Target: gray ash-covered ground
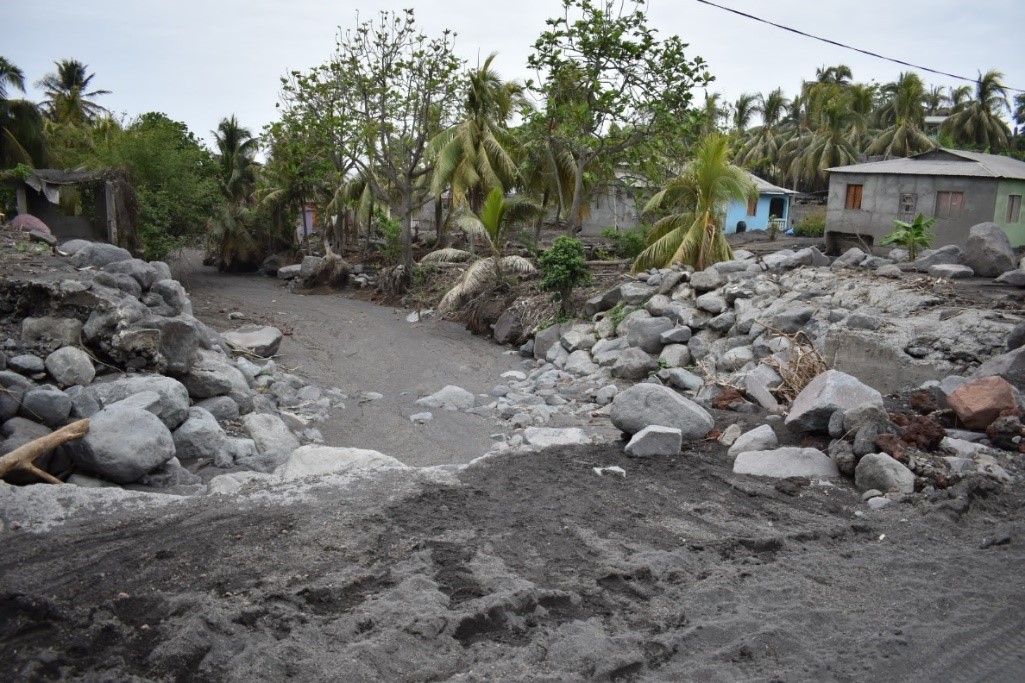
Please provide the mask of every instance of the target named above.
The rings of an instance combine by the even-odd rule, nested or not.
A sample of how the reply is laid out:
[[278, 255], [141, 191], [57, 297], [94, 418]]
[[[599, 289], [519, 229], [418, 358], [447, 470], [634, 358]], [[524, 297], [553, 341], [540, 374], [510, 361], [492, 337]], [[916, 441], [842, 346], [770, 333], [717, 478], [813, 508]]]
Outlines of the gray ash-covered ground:
[[[197, 498], [157, 510], [80, 520], [44, 534], [6, 534], [1, 566], [0, 661], [10, 680], [507, 680], [540, 681], [595, 680], [1021, 680], [1025, 603], [1019, 568], [1025, 560], [1021, 495], [975, 477], [932, 497], [914, 496], [880, 511], [866, 511], [852, 487], [803, 481], [768, 482], [732, 475], [721, 445], [705, 441], [672, 459], [630, 460], [617, 444], [492, 457], [447, 480], [396, 471], [345, 486], [322, 485], [298, 501], [271, 495], [243, 497], [226, 506], [224, 497]], [[592, 467], [621, 465], [627, 477], [594, 474]]]

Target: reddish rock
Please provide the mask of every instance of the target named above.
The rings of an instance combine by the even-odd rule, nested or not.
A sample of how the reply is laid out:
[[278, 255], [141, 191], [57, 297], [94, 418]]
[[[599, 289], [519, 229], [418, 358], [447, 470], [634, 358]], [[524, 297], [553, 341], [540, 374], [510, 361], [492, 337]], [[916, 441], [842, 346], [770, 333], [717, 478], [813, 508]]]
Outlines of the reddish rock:
[[926, 391], [918, 391], [910, 394], [910, 407], [916, 412], [925, 415], [937, 409], [936, 399], [932, 394]]
[[905, 448], [897, 435], [889, 433], [879, 434], [875, 441], [876, 447], [899, 462], [906, 462]]
[[947, 398], [948, 403], [963, 424], [970, 429], [983, 430], [987, 427], [1005, 410], [1013, 410], [1017, 408], [1012, 385], [999, 376], [990, 376], [967, 383], [952, 392]]
[[941, 441], [945, 436], [945, 428], [930, 417], [917, 416], [911, 419], [910, 424], [903, 428], [900, 438], [907, 444], [929, 451], [934, 451], [938, 449]]
[[[1003, 450], [1014, 451], [1019, 450], [1024, 440], [1020, 438], [1025, 434], [1025, 428], [1017, 415], [1001, 415], [988, 426], [986, 430], [987, 435], [994, 446]], [[1018, 443], [1014, 442], [1017, 437]]]
[[29, 214], [20, 214], [11, 219], [10, 226], [13, 230], [27, 232], [36, 231], [47, 235], [51, 234], [51, 230], [43, 221], [36, 217]]

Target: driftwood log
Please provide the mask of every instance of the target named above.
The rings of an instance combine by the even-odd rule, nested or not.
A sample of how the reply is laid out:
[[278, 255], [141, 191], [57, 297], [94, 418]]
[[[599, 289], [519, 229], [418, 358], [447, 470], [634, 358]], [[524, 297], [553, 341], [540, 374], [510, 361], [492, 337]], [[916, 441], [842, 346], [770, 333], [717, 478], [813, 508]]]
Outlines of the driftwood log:
[[60, 480], [34, 465], [34, 460], [66, 442], [81, 438], [89, 432], [89, 419], [84, 419], [68, 425], [54, 432], [36, 439], [19, 447], [0, 458], [0, 478], [15, 470], [22, 470], [30, 472], [47, 482], [55, 484], [63, 484]]

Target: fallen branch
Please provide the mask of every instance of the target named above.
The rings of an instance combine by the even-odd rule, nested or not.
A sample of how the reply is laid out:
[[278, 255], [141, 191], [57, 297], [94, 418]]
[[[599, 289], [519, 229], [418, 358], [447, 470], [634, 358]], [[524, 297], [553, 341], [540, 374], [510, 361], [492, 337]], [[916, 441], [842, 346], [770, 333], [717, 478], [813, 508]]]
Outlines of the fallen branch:
[[66, 442], [78, 439], [86, 435], [89, 430], [89, 419], [84, 419], [73, 423], [47, 435], [38, 438], [17, 448], [6, 455], [0, 457], [0, 478], [15, 470], [23, 470], [33, 473], [45, 481], [55, 484], [63, 484], [60, 480], [48, 473], [35, 466], [33, 461]]

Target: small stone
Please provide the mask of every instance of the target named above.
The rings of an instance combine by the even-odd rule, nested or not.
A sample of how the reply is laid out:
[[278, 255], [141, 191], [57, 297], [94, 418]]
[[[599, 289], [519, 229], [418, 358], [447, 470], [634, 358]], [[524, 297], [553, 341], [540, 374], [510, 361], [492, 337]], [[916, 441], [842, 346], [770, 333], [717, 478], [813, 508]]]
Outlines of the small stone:
[[645, 457], [670, 456], [679, 454], [682, 446], [682, 434], [679, 429], [655, 425], [651, 425], [634, 434], [625, 448], [626, 455], [633, 457]]
[[430, 412], [421, 412], [411, 415], [409, 419], [415, 424], [423, 424], [432, 420], [434, 415]]
[[737, 424], [731, 424], [724, 430], [718, 439], [719, 443], [727, 447], [731, 447], [742, 434], [742, 428]]
[[771, 426], [767, 425], [762, 425], [740, 435], [730, 447], [728, 451], [728, 457], [735, 457], [743, 452], [768, 451], [777, 448], [778, 444], [777, 436]]

